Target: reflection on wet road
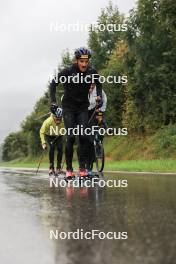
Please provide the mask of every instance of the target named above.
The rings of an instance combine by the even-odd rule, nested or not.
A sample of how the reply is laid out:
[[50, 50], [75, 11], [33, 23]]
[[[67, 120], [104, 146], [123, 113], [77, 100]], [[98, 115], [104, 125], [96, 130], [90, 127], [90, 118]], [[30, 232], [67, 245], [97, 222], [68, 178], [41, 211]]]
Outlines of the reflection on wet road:
[[[172, 176], [130, 176], [122, 176], [114, 174], [106, 175], [105, 179], [126, 179], [128, 182], [128, 188], [101, 188], [97, 186], [93, 188], [75, 188], [71, 187], [63, 188], [50, 188], [48, 178], [42, 174], [37, 177], [27, 174], [14, 174], [1, 171], [0, 177], [0, 263], [5, 264], [46, 264], [55, 264], [59, 263], [66, 264], [77, 264], [81, 263], [90, 264], [105, 264], [109, 263], [114, 264], [136, 264], [140, 263], [149, 264], [170, 264], [175, 263], [176, 253], [175, 251], [176, 247], [176, 194], [175, 190], [176, 182], [176, 177]], [[49, 240], [50, 230], [57, 230], [66, 232], [71, 231], [75, 231], [82, 228], [84, 231], [99, 230], [107, 233], [108, 231], [121, 232], [128, 232], [128, 240], [101, 240], [97, 238], [94, 240], [65, 240], [57, 239]]]

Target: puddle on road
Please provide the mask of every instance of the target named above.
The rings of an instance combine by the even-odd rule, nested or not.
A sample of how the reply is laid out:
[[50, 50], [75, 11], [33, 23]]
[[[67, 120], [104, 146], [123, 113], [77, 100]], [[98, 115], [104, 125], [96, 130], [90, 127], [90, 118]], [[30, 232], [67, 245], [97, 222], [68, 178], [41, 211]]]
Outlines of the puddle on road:
[[[0, 187], [2, 191], [0, 197], [2, 215], [0, 229], [1, 234], [5, 236], [5, 243], [1, 235], [0, 244], [4, 248], [3, 253], [0, 258], [1, 263], [16, 263], [20, 264], [25, 262], [26, 264], [41, 263], [55, 264], [60, 263], [90, 263], [135, 264], [141, 263], [166, 264], [174, 263], [176, 243], [176, 234], [175, 230], [176, 222], [176, 207], [175, 203], [176, 197], [175, 189], [176, 181], [176, 177], [170, 176], [143, 176], [139, 175], [135, 176], [122, 176], [114, 174], [106, 175], [105, 179], [126, 179], [128, 182], [128, 188], [101, 188], [97, 186], [93, 188], [88, 188], [84, 187], [78, 188], [68, 187], [50, 188], [49, 185], [48, 175], [42, 174], [37, 176], [5, 173], [1, 173], [0, 178]], [[49, 240], [50, 230], [58, 230], [66, 232], [75, 231], [80, 228], [85, 231], [98, 230], [105, 232], [128, 232], [128, 240], [101, 240], [97, 238], [94, 240], [60, 240]], [[18, 256], [11, 262], [4, 261], [9, 251]]]

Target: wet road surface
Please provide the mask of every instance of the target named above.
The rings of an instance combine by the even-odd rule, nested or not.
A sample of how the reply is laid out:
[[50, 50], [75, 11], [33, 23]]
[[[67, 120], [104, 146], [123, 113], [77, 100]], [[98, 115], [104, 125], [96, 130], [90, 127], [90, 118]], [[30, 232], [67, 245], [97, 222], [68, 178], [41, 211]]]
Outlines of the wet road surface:
[[[102, 188], [97, 185], [93, 188], [54, 187], [50, 188], [48, 177], [43, 174], [36, 175], [28, 173], [12, 173], [8, 171], [0, 171], [0, 263], [5, 264], [55, 264], [59, 263], [66, 264], [105, 264], [109, 263], [114, 264], [175, 264], [176, 254], [176, 176], [166, 176], [136, 175], [138, 176], [109, 174], [105, 175], [105, 179], [125, 180], [129, 183], [127, 188], [109, 187]], [[75, 231], [78, 229], [84, 231], [99, 230], [103, 232], [127, 232], [129, 239], [113, 240], [95, 238], [94, 240], [89, 240], [81, 239], [77, 240], [69, 239], [50, 239], [50, 231], [66, 232]]]

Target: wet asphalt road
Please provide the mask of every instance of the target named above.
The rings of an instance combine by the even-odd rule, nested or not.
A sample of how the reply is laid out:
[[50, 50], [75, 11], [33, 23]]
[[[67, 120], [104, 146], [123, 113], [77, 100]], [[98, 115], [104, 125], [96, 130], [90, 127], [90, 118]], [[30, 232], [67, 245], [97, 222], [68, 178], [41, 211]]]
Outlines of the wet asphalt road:
[[[0, 175], [0, 263], [5, 264], [55, 264], [59, 263], [66, 264], [105, 264], [109, 263], [114, 264], [176, 264], [176, 177], [172, 176], [129, 175], [125, 176], [114, 174], [105, 175], [105, 179], [127, 180], [128, 184], [128, 188], [102, 188], [97, 186], [93, 188], [88, 188], [84, 187], [78, 188], [68, 187], [50, 188], [48, 177], [43, 174], [36, 176], [29, 173], [14, 173], [1, 170]], [[106, 233], [110, 231], [115, 232], [127, 232], [129, 239], [113, 240], [106, 239], [102, 240], [96, 238], [96, 240], [50, 239], [50, 231], [75, 231], [80, 228], [85, 231], [98, 230]]]

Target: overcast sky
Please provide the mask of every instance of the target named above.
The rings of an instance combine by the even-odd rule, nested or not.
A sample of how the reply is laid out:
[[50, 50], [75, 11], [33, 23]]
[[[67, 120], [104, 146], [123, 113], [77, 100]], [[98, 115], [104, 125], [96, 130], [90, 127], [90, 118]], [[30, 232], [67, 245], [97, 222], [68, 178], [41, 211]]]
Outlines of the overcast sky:
[[[19, 130], [19, 125], [26, 115], [30, 113], [37, 100], [42, 96], [47, 84], [50, 75], [57, 66], [63, 51], [67, 48], [71, 51], [77, 47], [85, 46], [87, 42], [88, 32], [84, 31], [79, 32], [73, 31], [68, 32], [54, 31], [49, 30], [52, 22], [60, 24], [73, 24], [78, 23], [82, 24], [91, 23], [96, 20], [100, 13], [101, 9], [107, 6], [109, 0], [91, 0], [87, 1], [79, 0], [74, 1], [68, 0], [29, 0], [5, 0], [1, 1], [0, 16], [0, 116], [1, 120], [0, 135], [0, 144], [9, 132]], [[117, 5], [120, 11], [126, 14], [135, 6], [135, 0], [113, 0], [113, 3]]]

